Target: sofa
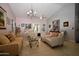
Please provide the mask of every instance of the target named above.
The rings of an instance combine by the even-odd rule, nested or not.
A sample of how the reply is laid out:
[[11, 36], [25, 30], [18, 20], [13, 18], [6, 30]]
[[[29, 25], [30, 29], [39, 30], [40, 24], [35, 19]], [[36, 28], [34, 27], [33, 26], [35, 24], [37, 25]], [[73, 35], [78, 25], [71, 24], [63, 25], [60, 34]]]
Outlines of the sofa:
[[45, 42], [51, 46], [51, 47], [62, 46], [64, 42], [64, 32], [60, 32], [58, 35], [58, 36], [54, 36], [56, 35], [58, 34], [56, 34], [53, 36], [47, 35], [46, 35], [42, 37], [42, 41]]
[[1, 54], [8, 55], [19, 55], [21, 53], [23, 42], [23, 38], [21, 37], [16, 37], [16, 36], [10, 39], [7, 37], [8, 36], [11, 37], [9, 35], [13, 34], [12, 33], [8, 33], [10, 34], [7, 34], [7, 36], [5, 34], [0, 34], [0, 56]]

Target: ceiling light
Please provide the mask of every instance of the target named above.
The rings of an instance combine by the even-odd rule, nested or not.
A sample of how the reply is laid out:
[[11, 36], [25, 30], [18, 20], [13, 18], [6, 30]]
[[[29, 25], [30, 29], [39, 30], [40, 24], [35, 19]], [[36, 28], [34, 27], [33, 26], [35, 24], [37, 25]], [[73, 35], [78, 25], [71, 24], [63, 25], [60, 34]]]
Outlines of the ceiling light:
[[29, 9], [29, 13], [33, 13], [33, 12], [32, 8], [30, 11]]
[[40, 16], [40, 19], [46, 19], [46, 17], [44, 16]]
[[29, 10], [25, 13], [29, 16], [36, 16], [37, 12], [35, 10], [31, 9]]
[[44, 17], [40, 16], [40, 20], [41, 19]]
[[27, 16], [33, 17], [37, 17], [41, 19], [45, 19], [47, 17], [43, 16], [39, 16], [39, 13], [37, 16], [37, 11], [33, 9], [32, 5], [31, 3], [31, 8], [27, 11], [26, 12]]
[[29, 12], [26, 13], [29, 14]]

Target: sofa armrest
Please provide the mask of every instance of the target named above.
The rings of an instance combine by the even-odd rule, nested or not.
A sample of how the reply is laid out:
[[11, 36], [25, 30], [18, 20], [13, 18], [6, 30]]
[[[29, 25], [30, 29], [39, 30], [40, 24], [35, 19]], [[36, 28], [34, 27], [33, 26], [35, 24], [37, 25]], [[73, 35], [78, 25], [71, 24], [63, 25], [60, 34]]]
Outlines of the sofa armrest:
[[18, 55], [19, 53], [18, 48], [18, 44], [15, 42], [13, 42], [8, 44], [2, 45], [0, 45], [0, 52], [9, 53], [11, 55]]

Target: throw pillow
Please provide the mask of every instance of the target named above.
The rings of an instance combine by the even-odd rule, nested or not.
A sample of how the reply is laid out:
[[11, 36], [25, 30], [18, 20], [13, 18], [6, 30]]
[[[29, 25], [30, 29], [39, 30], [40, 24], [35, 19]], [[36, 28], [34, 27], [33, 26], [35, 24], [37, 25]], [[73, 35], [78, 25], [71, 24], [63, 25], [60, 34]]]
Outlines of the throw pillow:
[[49, 35], [52, 37], [57, 37], [58, 35], [58, 33], [57, 32], [53, 32]]
[[0, 42], [1, 46], [2, 44], [6, 44], [10, 43], [9, 39], [4, 35], [1, 34], [0, 37]]
[[13, 33], [10, 33], [5, 36], [11, 41], [11, 42], [15, 40], [15, 37]]

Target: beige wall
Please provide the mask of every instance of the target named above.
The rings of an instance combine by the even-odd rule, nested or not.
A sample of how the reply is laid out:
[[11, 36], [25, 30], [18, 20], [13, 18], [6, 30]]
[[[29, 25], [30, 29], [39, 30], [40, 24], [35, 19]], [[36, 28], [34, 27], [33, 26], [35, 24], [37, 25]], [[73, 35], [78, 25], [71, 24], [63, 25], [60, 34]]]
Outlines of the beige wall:
[[[0, 3], [0, 6], [7, 11], [7, 16], [8, 16], [10, 20], [13, 20], [11, 19], [15, 20], [15, 17], [12, 12], [10, 6], [9, 8], [9, 4], [5, 3]], [[2, 33], [7, 32], [12, 30], [12, 22], [10, 25], [6, 24], [6, 29], [0, 29], [0, 33]], [[10, 22], [11, 22], [12, 21], [10, 21]]]

